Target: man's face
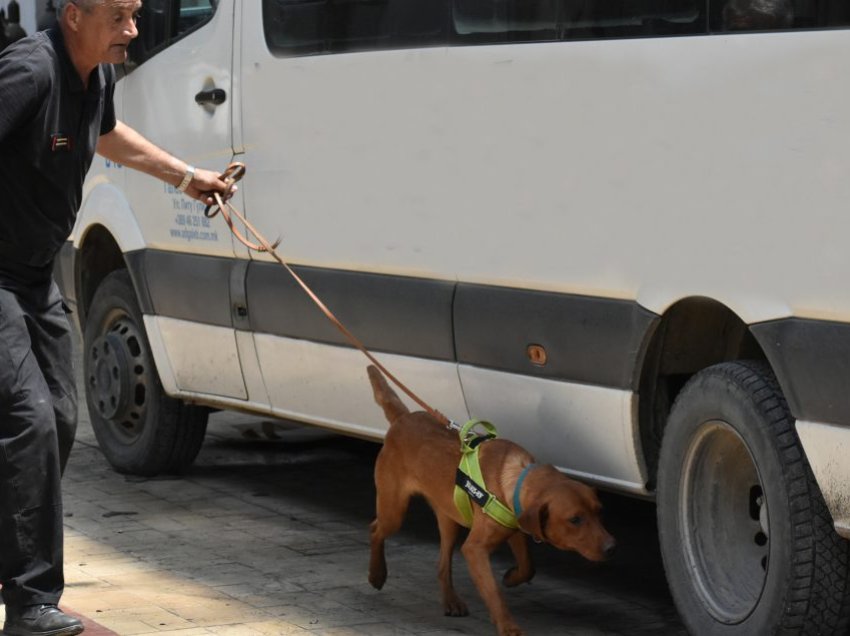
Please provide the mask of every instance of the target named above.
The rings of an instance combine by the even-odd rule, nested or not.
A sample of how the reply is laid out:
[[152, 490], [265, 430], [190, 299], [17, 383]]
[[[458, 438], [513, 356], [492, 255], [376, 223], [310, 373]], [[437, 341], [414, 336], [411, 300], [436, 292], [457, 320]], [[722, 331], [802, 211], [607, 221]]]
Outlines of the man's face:
[[88, 9], [76, 4], [73, 8], [79, 12], [78, 21], [79, 32], [83, 37], [86, 56], [100, 63], [120, 64], [126, 61], [128, 45], [138, 34], [136, 22], [142, 4], [141, 0], [104, 0]]

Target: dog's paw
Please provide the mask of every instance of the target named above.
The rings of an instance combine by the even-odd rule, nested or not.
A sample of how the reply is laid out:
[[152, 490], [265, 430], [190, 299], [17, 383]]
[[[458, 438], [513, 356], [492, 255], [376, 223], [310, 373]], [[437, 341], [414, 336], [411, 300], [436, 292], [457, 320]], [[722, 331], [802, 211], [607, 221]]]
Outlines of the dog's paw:
[[452, 617], [463, 617], [468, 615], [468, 609], [466, 604], [459, 598], [456, 596], [452, 598], [444, 600], [444, 615]]
[[518, 568], [515, 566], [505, 572], [502, 582], [505, 587], [514, 587], [527, 582], [531, 581], [535, 573], [533, 569], [526, 573], [521, 573]]
[[515, 624], [510, 624], [508, 625], [500, 626], [498, 630], [499, 636], [524, 636], [524, 631]]

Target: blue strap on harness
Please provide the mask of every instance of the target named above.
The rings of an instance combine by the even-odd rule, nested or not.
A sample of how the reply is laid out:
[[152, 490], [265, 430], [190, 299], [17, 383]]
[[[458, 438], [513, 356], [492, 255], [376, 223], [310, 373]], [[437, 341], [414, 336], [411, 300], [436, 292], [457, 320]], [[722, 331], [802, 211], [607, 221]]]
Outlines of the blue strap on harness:
[[522, 511], [520, 501], [520, 494], [522, 485], [530, 470], [537, 466], [533, 463], [525, 467], [519, 477], [515, 487], [513, 498], [513, 510], [517, 518], [521, 517]]

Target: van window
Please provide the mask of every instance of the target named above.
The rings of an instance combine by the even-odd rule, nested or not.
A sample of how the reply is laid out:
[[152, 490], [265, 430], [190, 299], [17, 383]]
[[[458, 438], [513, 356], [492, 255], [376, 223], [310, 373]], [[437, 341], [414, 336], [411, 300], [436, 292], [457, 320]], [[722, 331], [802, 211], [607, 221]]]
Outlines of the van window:
[[263, 0], [264, 26], [267, 43], [273, 54], [282, 56], [438, 45], [462, 45], [484, 43], [511, 43], [543, 41], [695, 35], [716, 32], [826, 28], [850, 26], [850, 2], [844, 0]]
[[215, 11], [216, 0], [146, 0], [139, 18], [139, 36], [131, 43], [129, 51], [130, 60], [137, 66], [210, 19]]
[[192, 30], [209, 19], [214, 14], [214, 8], [211, 0], [180, 0], [176, 33], [178, 37]]
[[305, 55], [309, 54], [442, 45], [446, 43], [448, 8], [446, 0], [263, 0], [264, 28], [268, 46], [274, 55]]
[[461, 42], [493, 41], [502, 42], [558, 39], [559, 16], [561, 7], [561, 0], [531, 0], [520, 2], [510, 2], [503, 0], [453, 0], [452, 14], [455, 39]]
[[850, 25], [850, 2], [842, 0], [719, 0], [712, 3], [711, 14], [711, 29], [716, 32], [804, 29], [843, 27]]
[[455, 40], [461, 43], [490, 42], [518, 42], [522, 41], [625, 37], [703, 33], [706, 29], [703, 13], [704, 1], [700, 0], [453, 0], [453, 21]]

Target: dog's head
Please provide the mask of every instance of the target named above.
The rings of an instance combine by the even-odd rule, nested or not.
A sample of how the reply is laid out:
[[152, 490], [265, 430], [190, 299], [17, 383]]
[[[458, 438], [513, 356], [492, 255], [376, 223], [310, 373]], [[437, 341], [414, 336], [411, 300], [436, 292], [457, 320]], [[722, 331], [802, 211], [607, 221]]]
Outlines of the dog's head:
[[542, 466], [531, 472], [523, 487], [525, 505], [519, 520], [520, 527], [537, 541], [544, 541], [562, 550], [572, 550], [593, 561], [601, 561], [610, 557], [617, 543], [602, 525], [600, 514], [602, 507], [593, 488], [570, 479], [551, 466]]

